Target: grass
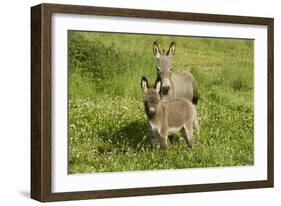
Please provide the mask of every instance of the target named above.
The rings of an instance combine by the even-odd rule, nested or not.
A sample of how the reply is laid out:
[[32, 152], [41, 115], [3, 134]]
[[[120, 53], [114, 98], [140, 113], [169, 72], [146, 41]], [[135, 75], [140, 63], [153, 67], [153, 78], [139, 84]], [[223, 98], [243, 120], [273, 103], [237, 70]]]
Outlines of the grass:
[[[253, 72], [253, 40], [248, 40], [184, 37], [101, 33], [87, 32], [69, 32], [69, 166], [69, 173], [82, 173], [166, 169], [252, 165], [254, 158], [254, 141]], [[142, 76], [147, 76], [151, 83], [156, 79], [155, 59], [152, 53], [152, 43], [156, 40], [161, 43], [162, 47], [167, 49], [171, 41], [175, 41], [177, 45], [176, 53], [173, 59], [174, 70], [187, 70], [191, 71], [198, 83], [200, 97], [197, 109], [201, 128], [199, 133], [195, 133], [196, 143], [193, 149], [188, 148], [182, 138], [178, 135], [175, 143], [169, 146], [168, 152], [156, 151], [150, 151], [150, 136], [143, 107], [142, 96], [142, 91], [140, 87], [140, 80]]]

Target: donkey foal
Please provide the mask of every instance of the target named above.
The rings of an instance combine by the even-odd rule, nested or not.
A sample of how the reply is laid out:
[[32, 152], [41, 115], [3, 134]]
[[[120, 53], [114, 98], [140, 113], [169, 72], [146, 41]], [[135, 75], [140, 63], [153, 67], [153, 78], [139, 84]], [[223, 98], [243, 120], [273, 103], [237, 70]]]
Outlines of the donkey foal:
[[194, 140], [192, 136], [193, 134], [193, 127], [196, 128], [198, 127], [197, 115], [194, 107], [190, 101], [184, 98], [178, 98], [172, 101], [166, 102], [162, 102], [159, 94], [161, 85], [161, 80], [156, 80], [154, 87], [150, 87], [146, 78], [144, 76], [141, 81], [141, 86], [144, 92], [144, 98], [143, 98], [145, 110], [153, 137], [151, 141], [153, 148], [156, 144], [158, 138], [160, 141], [160, 149], [166, 150], [168, 147], [167, 139], [169, 135], [175, 134], [179, 131], [181, 131], [186, 142], [189, 147], [193, 147]]

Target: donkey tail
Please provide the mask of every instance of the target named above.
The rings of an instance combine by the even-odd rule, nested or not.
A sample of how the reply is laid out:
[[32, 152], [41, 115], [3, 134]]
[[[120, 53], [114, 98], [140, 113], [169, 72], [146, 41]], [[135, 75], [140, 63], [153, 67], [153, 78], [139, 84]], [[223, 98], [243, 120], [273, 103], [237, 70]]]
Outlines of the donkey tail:
[[193, 94], [192, 103], [195, 105], [199, 104], [198, 103], [199, 97], [200, 97], [198, 92], [197, 83], [196, 85], [195, 81], [193, 81]]

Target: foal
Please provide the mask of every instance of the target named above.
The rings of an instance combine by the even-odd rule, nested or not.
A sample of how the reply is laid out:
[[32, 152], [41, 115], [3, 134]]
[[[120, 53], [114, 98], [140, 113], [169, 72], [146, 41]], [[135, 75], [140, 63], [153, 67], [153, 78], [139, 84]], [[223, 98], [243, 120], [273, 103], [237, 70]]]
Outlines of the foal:
[[159, 94], [161, 85], [161, 81], [157, 80], [154, 87], [150, 87], [146, 78], [144, 76], [141, 81], [141, 86], [144, 92], [144, 99], [143, 97], [145, 111], [153, 136], [151, 143], [154, 148], [156, 144], [158, 138], [160, 141], [160, 148], [165, 151], [168, 147], [167, 141], [168, 135], [172, 135], [180, 131], [181, 131], [186, 142], [189, 147], [192, 147], [194, 142], [193, 136], [193, 127], [196, 128], [198, 127], [197, 117], [195, 108], [190, 101], [184, 98], [178, 98], [174, 100], [167, 102], [162, 102]]

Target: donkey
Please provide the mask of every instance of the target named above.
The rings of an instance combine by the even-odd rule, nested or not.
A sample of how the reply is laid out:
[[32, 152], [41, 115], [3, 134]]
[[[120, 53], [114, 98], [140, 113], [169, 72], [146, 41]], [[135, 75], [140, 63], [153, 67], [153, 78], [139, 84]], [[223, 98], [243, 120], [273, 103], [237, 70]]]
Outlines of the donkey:
[[196, 105], [198, 101], [198, 93], [196, 83], [194, 78], [192, 74], [187, 71], [183, 72], [171, 72], [172, 68], [172, 56], [174, 55], [176, 48], [175, 42], [172, 42], [167, 52], [163, 51], [161, 52], [158, 45], [155, 41], [153, 44], [153, 53], [157, 60], [156, 68], [157, 70], [157, 76], [161, 81], [160, 98], [161, 96], [162, 101], [167, 101], [176, 99], [178, 97], [183, 97], [189, 100]]
[[166, 102], [162, 102], [159, 94], [161, 85], [161, 81], [158, 79], [155, 83], [154, 87], [150, 87], [146, 78], [142, 76], [141, 82], [141, 86], [143, 90], [144, 94], [143, 101], [145, 110], [153, 137], [151, 140], [152, 147], [155, 148], [158, 138], [160, 141], [160, 148], [165, 151], [168, 147], [167, 139], [169, 135], [173, 135], [179, 131], [181, 131], [184, 138], [188, 146], [192, 148], [194, 142], [193, 135], [193, 126], [196, 130], [198, 128], [198, 124], [196, 112], [195, 107], [188, 99], [182, 98], [178, 98], [172, 101]]

